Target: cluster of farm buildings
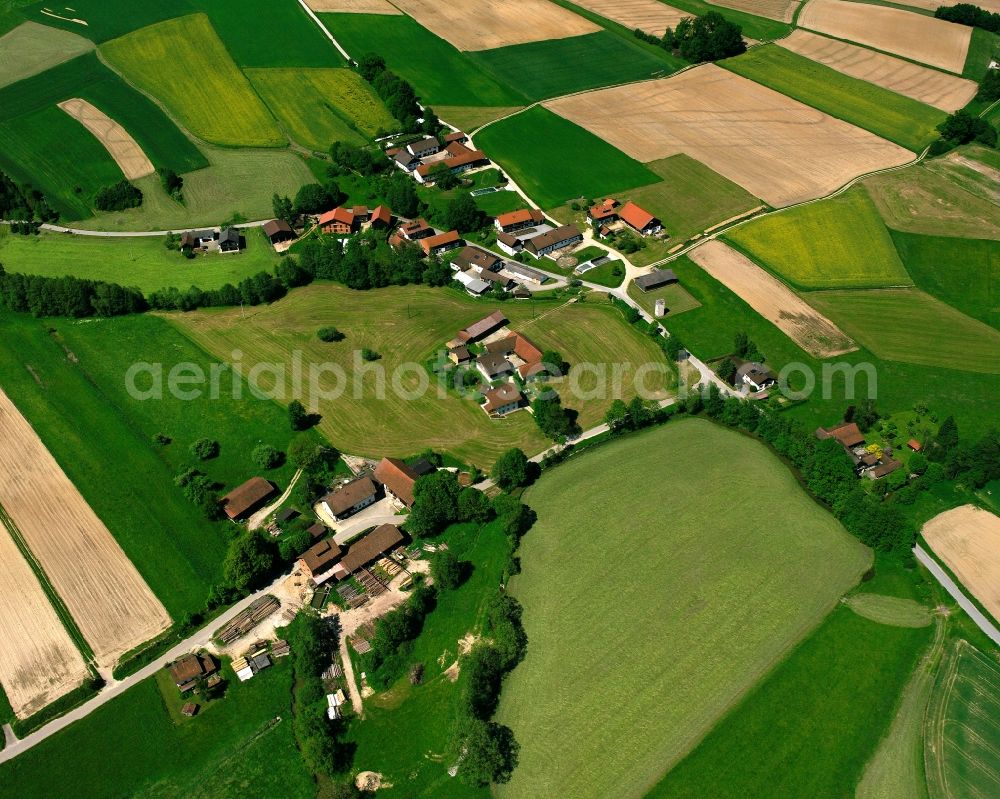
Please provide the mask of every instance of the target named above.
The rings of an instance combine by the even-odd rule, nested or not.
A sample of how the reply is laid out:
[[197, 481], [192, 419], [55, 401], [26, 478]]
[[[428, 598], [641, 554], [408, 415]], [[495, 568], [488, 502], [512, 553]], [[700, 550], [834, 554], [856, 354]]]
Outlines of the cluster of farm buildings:
[[[876, 444], [868, 445], [864, 434], [855, 422], [847, 422], [829, 429], [821, 427], [815, 431], [816, 438], [822, 440], [833, 439], [842, 445], [850, 459], [858, 476], [865, 476], [872, 480], [879, 480], [891, 474], [904, 466], [903, 462], [895, 458], [891, 447], [883, 447]], [[914, 453], [922, 450], [921, 442], [911, 438], [907, 445]]]

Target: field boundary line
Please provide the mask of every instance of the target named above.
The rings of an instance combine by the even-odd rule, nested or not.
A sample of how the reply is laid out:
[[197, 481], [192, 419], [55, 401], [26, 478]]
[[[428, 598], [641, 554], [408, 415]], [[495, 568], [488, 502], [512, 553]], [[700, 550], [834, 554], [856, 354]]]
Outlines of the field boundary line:
[[322, 33], [330, 40], [341, 55], [349, 64], [353, 64], [353, 59], [334, 36], [331, 32], [308, 5], [304, 0], [298, 0], [299, 4], [310, 18], [318, 25]]
[[0, 520], [17, 547], [25, 561], [38, 580], [49, 602], [72, 641], [83, 657], [89, 670], [96, 673], [96, 662], [94, 652], [80, 630], [64, 602], [52, 584], [43, 567], [28, 545], [16, 524], [4, 508], [0, 504]]

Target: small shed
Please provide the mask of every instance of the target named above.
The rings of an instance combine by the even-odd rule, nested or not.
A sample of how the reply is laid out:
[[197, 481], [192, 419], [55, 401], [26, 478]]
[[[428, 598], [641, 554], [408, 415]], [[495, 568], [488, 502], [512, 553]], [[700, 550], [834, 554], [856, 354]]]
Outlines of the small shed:
[[184, 704], [181, 709], [181, 714], [187, 717], [192, 717], [196, 715], [199, 709], [199, 705], [194, 703], [189, 703]]

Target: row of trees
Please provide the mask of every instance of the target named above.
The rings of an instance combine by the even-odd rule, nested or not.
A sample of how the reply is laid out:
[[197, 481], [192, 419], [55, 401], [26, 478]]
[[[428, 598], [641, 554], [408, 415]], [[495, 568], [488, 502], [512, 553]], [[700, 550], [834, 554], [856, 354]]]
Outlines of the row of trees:
[[0, 220], [10, 220], [23, 221], [38, 220], [42, 222], [54, 222], [59, 219], [59, 214], [48, 203], [42, 192], [29, 186], [20, 184], [4, 172], [0, 171]]
[[440, 121], [430, 108], [421, 110], [415, 91], [409, 83], [387, 69], [385, 61], [379, 54], [369, 53], [361, 57], [357, 66], [359, 74], [370, 83], [393, 117], [401, 123], [405, 132], [422, 132], [428, 135], [436, 135], [441, 127]]
[[0, 306], [12, 311], [30, 313], [36, 316], [61, 316], [77, 318], [93, 316], [116, 316], [147, 311], [148, 303], [139, 290], [114, 284], [72, 277], [55, 278], [6, 272], [0, 264]]
[[711, 11], [699, 17], [686, 17], [678, 23], [676, 29], [667, 28], [663, 36], [658, 37], [636, 28], [634, 32], [636, 38], [657, 46], [692, 63], [713, 61], [738, 55], [746, 51], [746, 45], [743, 39], [741, 26], [726, 19], [719, 12]]
[[960, 3], [953, 6], [942, 6], [937, 8], [934, 15], [936, 18], [968, 26], [981, 28], [994, 33], [1000, 33], [1000, 13], [994, 13], [969, 3]]

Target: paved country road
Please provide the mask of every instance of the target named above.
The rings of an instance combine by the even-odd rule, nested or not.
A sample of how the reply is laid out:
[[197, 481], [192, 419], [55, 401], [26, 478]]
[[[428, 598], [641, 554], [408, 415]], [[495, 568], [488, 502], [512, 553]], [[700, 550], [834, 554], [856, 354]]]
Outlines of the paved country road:
[[136, 673], [120, 681], [115, 681], [106, 674], [107, 685], [93, 698], [21, 739], [7, 745], [0, 753], [0, 763], [10, 760], [38, 744], [47, 738], [90, 714], [95, 710], [143, 680], [153, 676], [157, 671], [179, 657], [206, 646], [217, 629], [237, 615], [254, 601], [275, 590], [289, 575], [285, 572], [269, 586], [245, 598], [213, 620], [206, 626], [178, 644]]
[[965, 594], [962, 590], [937, 562], [934, 558], [930, 555], [919, 544], [914, 547], [914, 553], [917, 559], [925, 566], [956, 601], [959, 605], [973, 620], [982, 631], [996, 643], [1000, 645], [1000, 632], [991, 620], [987, 618]]

